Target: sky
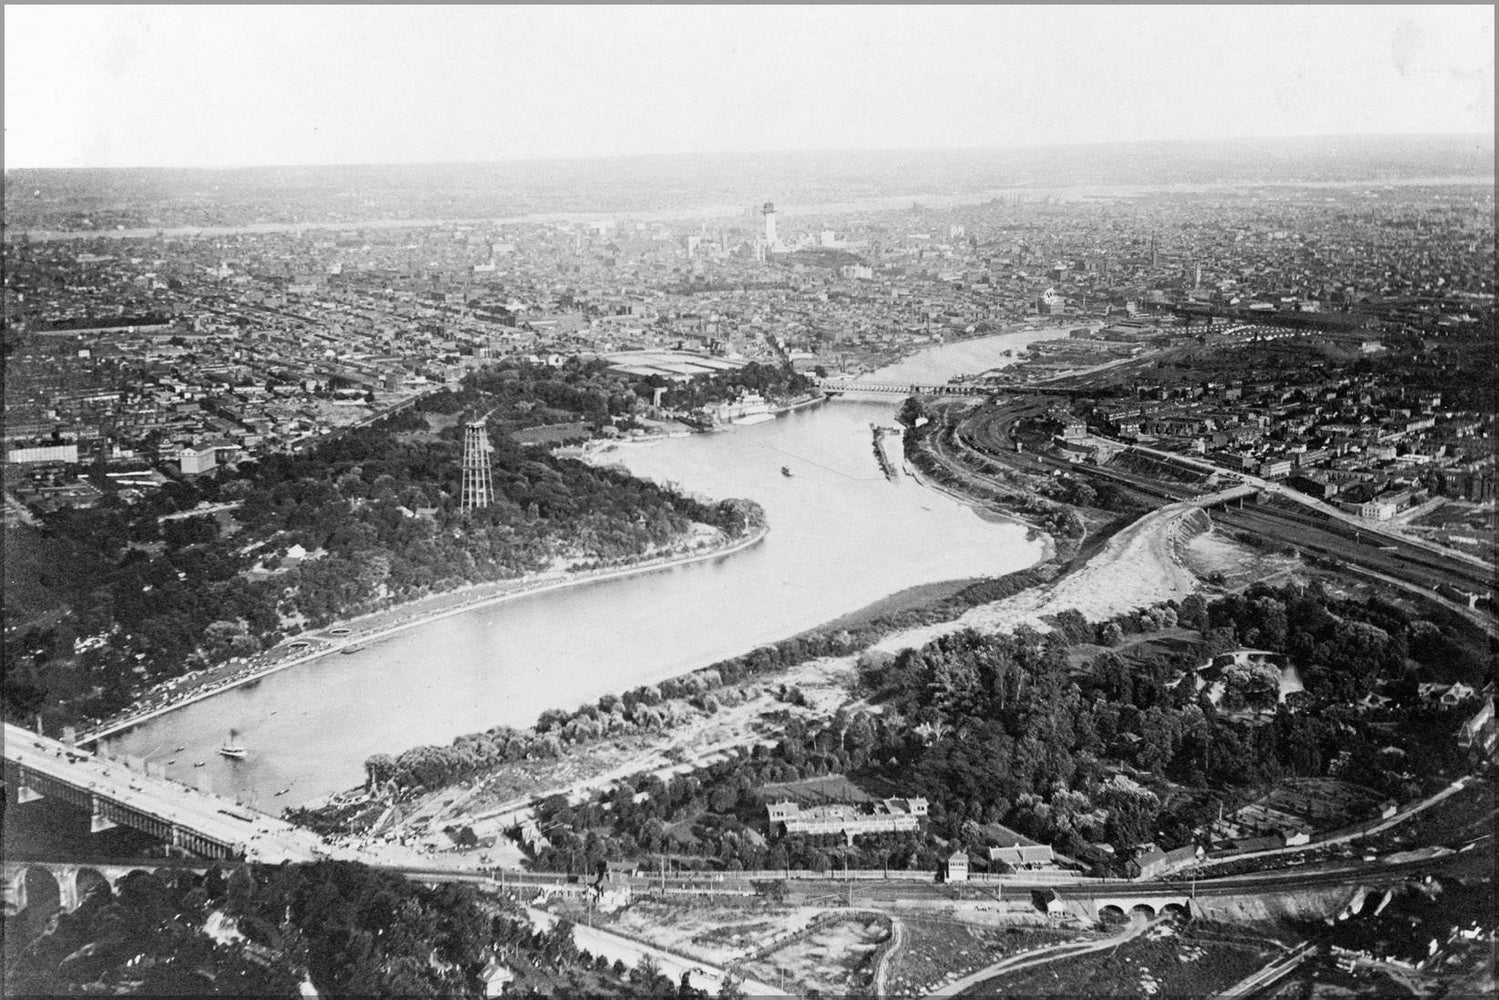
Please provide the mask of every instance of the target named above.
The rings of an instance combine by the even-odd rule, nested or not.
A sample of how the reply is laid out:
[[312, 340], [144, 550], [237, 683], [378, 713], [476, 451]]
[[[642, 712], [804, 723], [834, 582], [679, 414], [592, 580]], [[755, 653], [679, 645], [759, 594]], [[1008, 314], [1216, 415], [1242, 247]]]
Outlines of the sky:
[[1494, 6], [869, 6], [134, 6], [8, 5], [4, 9], [4, 167], [192, 166], [483, 161], [648, 154], [797, 150], [968, 148], [1251, 136], [1490, 132], [1494, 129]]

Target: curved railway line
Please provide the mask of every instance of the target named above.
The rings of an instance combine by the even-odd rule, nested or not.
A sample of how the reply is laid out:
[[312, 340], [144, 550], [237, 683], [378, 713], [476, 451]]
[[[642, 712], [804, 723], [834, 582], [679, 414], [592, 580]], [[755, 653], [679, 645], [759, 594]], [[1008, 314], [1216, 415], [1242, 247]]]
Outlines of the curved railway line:
[[[1428, 594], [1453, 609], [1461, 611], [1493, 633], [1496, 622], [1493, 609], [1465, 608], [1466, 599], [1477, 595], [1492, 601], [1497, 577], [1494, 569], [1456, 558], [1449, 559], [1375, 531], [1364, 532], [1350, 524], [1272, 498], [1267, 502], [1212, 505], [1211, 516], [1221, 525], [1290, 546], [1359, 571], [1397, 581]], [[1058, 471], [1113, 484], [1150, 500], [1175, 503], [1201, 495], [1202, 488], [1188, 481], [1174, 482], [1123, 469], [1074, 463], [1033, 452], [1016, 452], [1013, 428], [1017, 421], [1045, 411], [1048, 401], [1031, 397], [966, 413], [932, 442], [947, 461], [964, 466], [975, 479], [997, 465], [1023, 475], [1049, 475]]]

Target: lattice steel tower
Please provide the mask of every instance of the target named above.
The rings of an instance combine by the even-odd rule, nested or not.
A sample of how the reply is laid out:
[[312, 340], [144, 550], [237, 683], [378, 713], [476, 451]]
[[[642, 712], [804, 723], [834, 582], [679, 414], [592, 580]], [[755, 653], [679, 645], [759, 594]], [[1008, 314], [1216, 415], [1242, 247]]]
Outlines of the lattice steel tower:
[[486, 420], [482, 418], [465, 424], [462, 476], [461, 509], [465, 511], [490, 505], [494, 498], [489, 454], [493, 450], [488, 436]]

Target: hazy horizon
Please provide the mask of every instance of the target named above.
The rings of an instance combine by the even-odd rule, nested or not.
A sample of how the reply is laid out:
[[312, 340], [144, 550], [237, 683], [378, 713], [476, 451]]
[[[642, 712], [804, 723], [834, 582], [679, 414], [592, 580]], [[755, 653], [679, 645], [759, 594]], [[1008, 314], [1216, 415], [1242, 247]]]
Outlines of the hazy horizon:
[[266, 163], [220, 166], [177, 164], [82, 166], [5, 166], [4, 173], [112, 171], [245, 172], [260, 170], [319, 170], [442, 167], [496, 167], [567, 163], [585, 164], [612, 161], [784, 158], [939, 155], [1012, 154], [1057, 150], [1117, 147], [1186, 146], [1203, 147], [1234, 144], [1356, 141], [1479, 140], [1475, 147], [1483, 150], [1483, 139], [1492, 152], [1496, 137], [1496, 130], [1481, 131], [1393, 133], [1290, 134], [1223, 137], [1101, 140], [1078, 139], [1073, 141], [993, 146], [813, 148], [746, 150], [722, 149], [676, 152], [606, 153], [497, 159], [376, 161], [329, 163]]
[[1493, 135], [1493, 8], [1488, 6], [932, 7], [70, 7], [41, 5], [5, 7], [5, 168], [226, 168], [521, 163], [662, 156], [1006, 150], [1121, 143], [1350, 136]]

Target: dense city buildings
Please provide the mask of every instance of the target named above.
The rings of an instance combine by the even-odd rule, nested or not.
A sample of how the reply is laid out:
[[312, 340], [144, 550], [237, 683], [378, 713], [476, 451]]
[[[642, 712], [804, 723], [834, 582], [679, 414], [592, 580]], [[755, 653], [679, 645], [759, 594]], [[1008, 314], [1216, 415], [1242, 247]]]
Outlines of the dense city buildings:
[[[639, 221], [623, 215], [585, 222], [284, 229], [205, 236], [31, 238], [13, 228], [4, 247], [7, 338], [5, 441], [9, 486], [39, 500], [63, 490], [73, 503], [87, 498], [89, 487], [59, 472], [78, 465], [139, 487], [161, 472], [192, 476], [370, 421], [502, 357], [553, 365], [578, 355], [611, 359], [631, 370], [632, 352], [677, 350], [712, 364], [785, 363], [831, 375], [858, 371], [920, 345], [976, 336], [1028, 322], [1076, 322], [1099, 349], [1166, 337], [1321, 338], [1348, 351], [1375, 355], [1390, 337], [1439, 338], [1483, 328], [1493, 315], [1492, 188], [1403, 184], [1089, 197], [1012, 194], [947, 209], [779, 213], [768, 203], [734, 220]], [[1492, 491], [1491, 463], [1473, 408], [1443, 404], [1440, 393], [1297, 373], [1297, 378], [1158, 388], [1142, 401], [1081, 414], [1119, 432], [1175, 440], [1263, 475], [1286, 478], [1384, 518], [1416, 503], [1415, 478], [1431, 493], [1485, 500]]]

